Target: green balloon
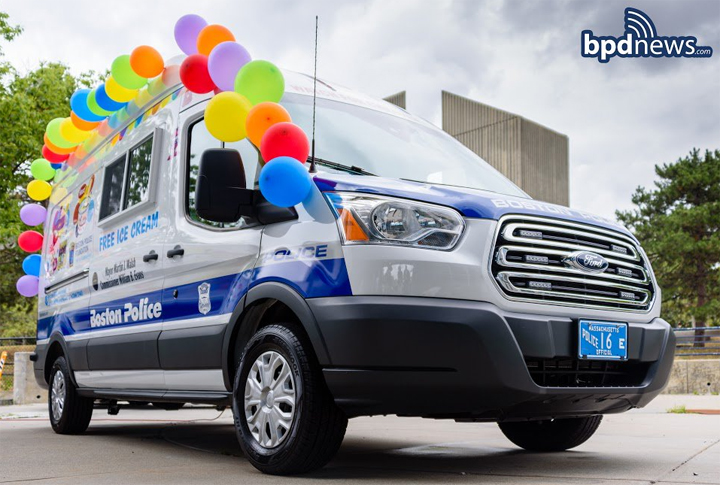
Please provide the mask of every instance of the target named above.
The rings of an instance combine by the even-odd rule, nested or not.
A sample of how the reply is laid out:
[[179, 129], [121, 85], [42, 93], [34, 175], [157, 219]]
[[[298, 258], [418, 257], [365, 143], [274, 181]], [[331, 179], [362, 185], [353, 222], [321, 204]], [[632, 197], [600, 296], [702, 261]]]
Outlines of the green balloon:
[[147, 83], [147, 79], [135, 73], [131, 67], [129, 55], [121, 55], [114, 60], [111, 67], [111, 75], [116, 82], [123, 87], [129, 89], [138, 89], [143, 87]]
[[262, 60], [254, 60], [244, 65], [237, 74], [235, 79], [234, 90], [238, 93], [244, 96], [254, 105], [265, 101], [279, 102], [283, 95], [285, 85], [283, 76], [279, 68], [270, 62]]
[[114, 113], [106, 110], [105, 110], [99, 106], [96, 100], [96, 89], [92, 89], [87, 98], [87, 105], [90, 111], [94, 114], [100, 116], [109, 116]]
[[77, 145], [64, 139], [60, 132], [60, 124], [63, 122], [64, 118], [55, 118], [49, 122], [46, 129], [46, 133], [51, 143], [56, 146], [60, 148], [68, 149], [73, 147]]
[[55, 174], [55, 169], [53, 169], [50, 162], [42, 158], [40, 158], [33, 161], [30, 168], [32, 176], [37, 180], [48, 181], [54, 178]]

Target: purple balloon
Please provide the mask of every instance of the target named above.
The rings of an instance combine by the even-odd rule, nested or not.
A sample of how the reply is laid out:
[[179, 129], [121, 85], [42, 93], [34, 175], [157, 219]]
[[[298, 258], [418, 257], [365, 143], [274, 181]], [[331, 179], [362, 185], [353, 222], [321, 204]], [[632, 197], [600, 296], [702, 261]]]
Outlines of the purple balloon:
[[223, 91], [234, 91], [235, 77], [242, 66], [251, 61], [251, 56], [245, 48], [236, 42], [227, 41], [219, 44], [212, 50], [208, 58], [208, 70], [211, 78], [217, 87]]
[[22, 296], [29, 297], [33, 297], [37, 295], [39, 286], [39, 278], [34, 276], [28, 275], [24, 275], [17, 280], [16, 286], [17, 290]]
[[29, 226], [37, 226], [44, 223], [46, 216], [46, 208], [39, 204], [27, 204], [21, 208], [20, 213], [20, 217], [23, 223]]
[[197, 38], [199, 33], [208, 23], [200, 16], [193, 14], [189, 14], [183, 16], [175, 23], [174, 34], [177, 45], [187, 55], [197, 54]]

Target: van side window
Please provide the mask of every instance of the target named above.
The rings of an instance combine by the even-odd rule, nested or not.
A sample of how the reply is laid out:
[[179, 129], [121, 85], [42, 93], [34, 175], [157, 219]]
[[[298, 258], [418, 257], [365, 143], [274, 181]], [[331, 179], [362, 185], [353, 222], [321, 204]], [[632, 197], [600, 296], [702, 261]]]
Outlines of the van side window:
[[126, 159], [123, 155], [123, 157], [113, 162], [106, 167], [104, 176], [100, 215], [101, 220], [117, 213], [121, 210], [122, 204], [122, 197], [125, 174], [125, 165]]
[[197, 215], [195, 208], [196, 184], [201, 156], [205, 150], [213, 148], [230, 148], [238, 150], [242, 158], [245, 169], [248, 188], [252, 188], [255, 179], [259, 158], [258, 152], [247, 139], [231, 143], [223, 143], [216, 139], [208, 132], [204, 120], [200, 119], [189, 127], [188, 131], [187, 150], [187, 178], [185, 199], [186, 207], [186, 212], [191, 220], [213, 227], [222, 228], [236, 228], [245, 226], [245, 222], [242, 218], [234, 223], [217, 223], [206, 220]]
[[128, 159], [129, 164], [128, 171], [128, 180], [126, 186], [126, 190], [124, 208], [131, 207], [148, 199], [151, 157], [152, 153], [153, 139], [151, 138], [129, 152]]

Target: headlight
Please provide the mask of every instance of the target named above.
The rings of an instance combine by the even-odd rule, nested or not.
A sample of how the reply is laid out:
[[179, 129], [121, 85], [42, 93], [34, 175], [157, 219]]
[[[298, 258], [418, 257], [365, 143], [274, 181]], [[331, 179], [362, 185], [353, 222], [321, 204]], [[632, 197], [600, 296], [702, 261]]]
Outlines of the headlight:
[[464, 220], [455, 210], [440, 206], [402, 199], [344, 192], [330, 192], [325, 195], [338, 216], [338, 223], [344, 244], [386, 244], [445, 250], [453, 248], [459, 239], [464, 229]]

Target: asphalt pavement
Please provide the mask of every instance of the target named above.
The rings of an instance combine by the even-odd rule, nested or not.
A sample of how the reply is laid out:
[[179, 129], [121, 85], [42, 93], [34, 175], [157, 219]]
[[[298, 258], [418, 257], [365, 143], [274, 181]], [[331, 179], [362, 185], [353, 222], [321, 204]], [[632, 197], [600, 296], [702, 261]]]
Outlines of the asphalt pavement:
[[496, 425], [393, 417], [358, 418], [351, 420], [345, 440], [336, 458], [322, 470], [299, 477], [280, 478], [262, 475], [244, 459], [236, 440], [230, 409], [222, 412], [206, 407], [193, 407], [175, 411], [164, 411], [151, 408], [122, 409], [119, 415], [110, 417], [104, 409], [96, 409], [88, 432], [80, 436], [60, 436], [53, 433], [47, 420], [47, 410], [41, 405], [0, 407], [0, 483], [71, 484], [220, 483], [224, 484], [269, 483], [405, 483], [598, 484], [720, 484], [720, 414], [671, 414], [668, 409], [720, 410], [720, 396], [676, 396], [662, 395], [645, 409], [606, 417], [595, 436], [575, 450], [559, 453], [530, 453], [521, 451], [504, 438]]

